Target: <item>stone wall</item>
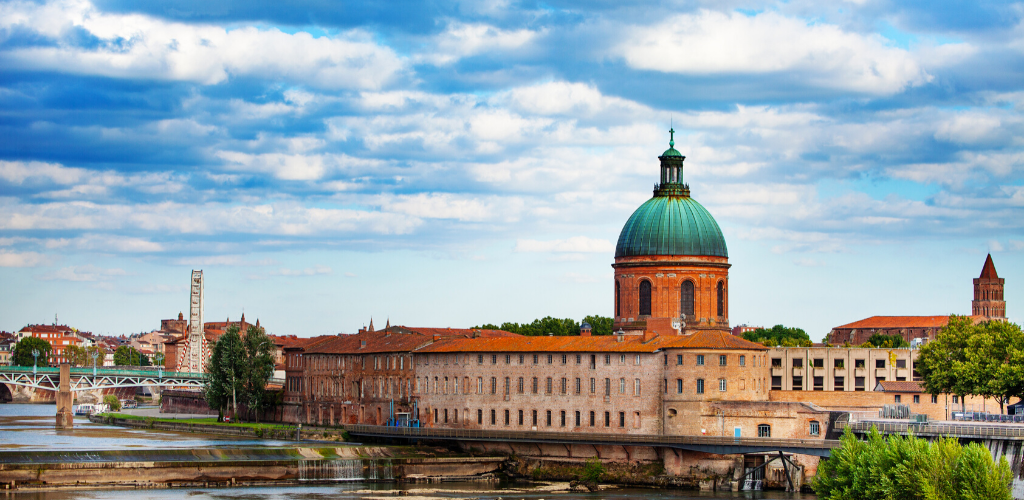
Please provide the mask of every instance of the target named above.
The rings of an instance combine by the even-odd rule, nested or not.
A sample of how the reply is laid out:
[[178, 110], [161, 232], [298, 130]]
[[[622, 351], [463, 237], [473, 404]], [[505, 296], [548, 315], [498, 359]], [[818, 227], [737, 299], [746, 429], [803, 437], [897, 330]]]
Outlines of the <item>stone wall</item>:
[[[877, 412], [886, 404], [904, 404], [910, 407], [910, 412], [928, 415], [929, 420], [947, 420], [951, 412], [960, 410], [961, 405], [952, 403], [952, 395], [937, 395], [936, 402], [932, 404], [932, 395], [922, 393], [861, 392], [805, 391], [770, 391], [769, 396], [771, 401], [803, 402], [813, 404], [825, 409], [836, 411], [863, 412]], [[999, 406], [994, 399], [969, 396], [964, 399], [970, 411], [986, 411], [998, 414]], [[900, 395], [900, 403], [895, 402], [896, 395]], [[918, 396], [919, 403], [914, 403], [914, 396]]]

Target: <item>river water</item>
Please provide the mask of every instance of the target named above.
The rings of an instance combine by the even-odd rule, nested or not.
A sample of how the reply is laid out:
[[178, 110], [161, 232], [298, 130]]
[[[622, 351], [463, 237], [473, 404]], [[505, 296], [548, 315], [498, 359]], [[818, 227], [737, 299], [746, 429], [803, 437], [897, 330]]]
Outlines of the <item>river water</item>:
[[[815, 499], [814, 495], [776, 491], [760, 492], [700, 492], [689, 490], [618, 488], [583, 494], [552, 491], [543, 483], [519, 482], [484, 482], [420, 484], [370, 483], [356, 481], [325, 485], [278, 486], [270, 487], [159, 489], [135, 490], [72, 490], [0, 492], [0, 500], [138, 500], [142, 498], [157, 500], [240, 500], [247, 499], [270, 500], [386, 499], [405, 498], [423, 500], [444, 499], [491, 500], [501, 499], [560, 500], [610, 500], [644, 498], [672, 500], [740, 498], [745, 499]], [[224, 438], [216, 436], [149, 430], [128, 429], [92, 423], [83, 417], [75, 417], [75, 429], [71, 431], [55, 431], [54, 426], [55, 407], [51, 405], [0, 404], [0, 450], [96, 450], [237, 447], [259, 446], [266, 447], [297, 446], [294, 442]]]

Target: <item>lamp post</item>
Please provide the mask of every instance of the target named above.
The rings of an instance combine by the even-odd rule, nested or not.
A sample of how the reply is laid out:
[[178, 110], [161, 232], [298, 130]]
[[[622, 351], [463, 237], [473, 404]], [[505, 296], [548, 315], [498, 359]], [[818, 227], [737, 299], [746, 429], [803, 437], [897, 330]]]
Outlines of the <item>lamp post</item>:
[[37, 349], [33, 349], [32, 354], [34, 358], [33, 375], [36, 375], [37, 371], [37, 367], [38, 357], [40, 353], [41, 352]]
[[94, 350], [91, 355], [93, 362], [93, 367], [94, 369], [93, 371], [94, 379], [97, 375], [97, 358], [99, 354], [98, 350]]

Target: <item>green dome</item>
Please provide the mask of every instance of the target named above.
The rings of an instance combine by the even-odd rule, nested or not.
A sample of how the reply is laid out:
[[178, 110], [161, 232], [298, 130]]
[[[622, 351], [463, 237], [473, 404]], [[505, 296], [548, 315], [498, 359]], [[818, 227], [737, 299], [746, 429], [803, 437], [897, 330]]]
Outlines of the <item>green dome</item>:
[[620, 234], [616, 247], [615, 258], [626, 257], [656, 255], [675, 255], [728, 257], [725, 240], [717, 223], [708, 211], [696, 201], [688, 196], [672, 196], [656, 195], [638, 208], [627, 221]]
[[669, 149], [664, 152], [661, 156], [664, 157], [682, 157], [683, 155], [677, 150], [673, 147], [670, 147]]

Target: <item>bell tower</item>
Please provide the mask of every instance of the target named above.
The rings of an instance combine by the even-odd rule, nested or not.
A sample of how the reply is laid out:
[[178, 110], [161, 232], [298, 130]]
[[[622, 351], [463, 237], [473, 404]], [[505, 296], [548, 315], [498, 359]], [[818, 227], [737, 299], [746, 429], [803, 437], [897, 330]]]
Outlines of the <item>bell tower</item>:
[[1006, 321], [1005, 301], [1003, 296], [1005, 279], [998, 277], [991, 255], [989, 254], [984, 264], [980, 277], [973, 280], [974, 288], [974, 299], [972, 303], [972, 315], [983, 317], [987, 320], [997, 320]]

